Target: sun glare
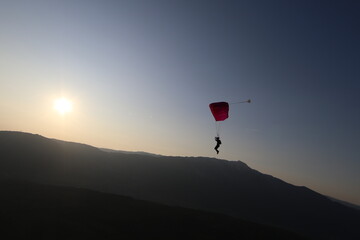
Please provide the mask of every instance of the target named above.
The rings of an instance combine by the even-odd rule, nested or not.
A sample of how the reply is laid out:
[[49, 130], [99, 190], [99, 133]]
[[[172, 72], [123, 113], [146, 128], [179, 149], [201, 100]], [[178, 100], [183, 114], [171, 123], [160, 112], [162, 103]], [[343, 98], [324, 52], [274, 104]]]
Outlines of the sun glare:
[[54, 108], [59, 114], [64, 115], [72, 111], [72, 102], [69, 100], [65, 98], [59, 98], [54, 101]]

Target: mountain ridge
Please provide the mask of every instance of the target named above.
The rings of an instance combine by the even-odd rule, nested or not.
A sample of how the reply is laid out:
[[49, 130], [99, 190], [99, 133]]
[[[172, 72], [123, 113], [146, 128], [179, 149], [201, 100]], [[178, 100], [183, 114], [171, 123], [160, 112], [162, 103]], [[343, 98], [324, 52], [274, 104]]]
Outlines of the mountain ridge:
[[24, 133], [8, 133], [0, 132], [0, 142], [2, 158], [7, 160], [1, 162], [0, 174], [10, 175], [16, 178], [30, 179], [36, 182], [83, 188], [133, 197], [139, 199], [147, 200], [169, 205], [217, 212], [264, 224], [280, 227], [303, 234], [320, 239], [356, 239], [359, 234], [358, 226], [360, 217], [359, 212], [329, 200], [328, 198], [305, 187], [292, 185], [270, 175], [264, 174], [252, 169], [242, 162], [229, 161], [202, 157], [189, 157], [149, 156], [116, 152], [108, 152], [86, 145], [49, 139]]

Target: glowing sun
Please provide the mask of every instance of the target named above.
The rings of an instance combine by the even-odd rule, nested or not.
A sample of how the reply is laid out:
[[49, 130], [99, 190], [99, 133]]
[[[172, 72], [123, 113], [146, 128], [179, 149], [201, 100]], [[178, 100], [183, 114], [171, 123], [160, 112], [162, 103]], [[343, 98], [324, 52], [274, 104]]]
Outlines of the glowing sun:
[[53, 106], [56, 111], [60, 114], [63, 115], [68, 113], [72, 111], [72, 102], [69, 100], [65, 98], [59, 98], [54, 101], [54, 105]]

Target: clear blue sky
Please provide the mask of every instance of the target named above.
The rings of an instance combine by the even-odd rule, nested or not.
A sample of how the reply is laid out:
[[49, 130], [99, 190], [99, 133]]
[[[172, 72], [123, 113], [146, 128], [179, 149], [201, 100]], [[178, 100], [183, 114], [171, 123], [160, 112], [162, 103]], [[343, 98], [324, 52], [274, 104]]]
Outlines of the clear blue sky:
[[[188, 1], [156, 0], [148, 1], [66, 0], [62, 1], [40, 0], [27, 1], [3, 0], [0, 4], [0, 129], [26, 131], [50, 137], [87, 143], [95, 146], [134, 151], [144, 151], [168, 155], [217, 157], [230, 160], [240, 160], [259, 171], [273, 175], [296, 185], [304, 185], [322, 193], [355, 203], [360, 204], [360, 32], [360, 1], [273, 0], [223, 1]], [[218, 157], [214, 151], [215, 124], [208, 107], [209, 103], [217, 101], [236, 102], [252, 98], [253, 104], [230, 105], [230, 118], [223, 123], [221, 135], [223, 144]], [[73, 102], [73, 111], [65, 116], [57, 115], [52, 106], [53, 100], [64, 96]]]

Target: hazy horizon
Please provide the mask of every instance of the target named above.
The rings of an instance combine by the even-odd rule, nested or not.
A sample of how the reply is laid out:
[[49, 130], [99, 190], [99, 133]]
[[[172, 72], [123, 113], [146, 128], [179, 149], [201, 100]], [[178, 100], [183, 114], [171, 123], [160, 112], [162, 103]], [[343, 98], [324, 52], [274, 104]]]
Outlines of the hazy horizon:
[[[0, 2], [0, 129], [35, 133], [51, 138], [83, 143], [98, 147], [129, 151], [141, 151], [170, 156], [201, 156], [242, 161], [252, 168], [277, 177], [295, 185], [303, 185], [323, 194], [360, 205], [360, 147], [360, 80], [360, 34], [358, 30], [360, 3], [356, 1], [284, 1], [246, 1], [187, 1], [165, 0], [143, 1], [82, 0], [70, 1], [35, 0], [30, 2], [22, 0], [5, 0]], [[215, 122], [208, 107], [209, 103], [219, 101], [236, 102], [252, 98], [252, 104], [230, 105], [230, 117], [223, 122], [221, 129], [221, 144], [219, 156], [214, 150]]]

